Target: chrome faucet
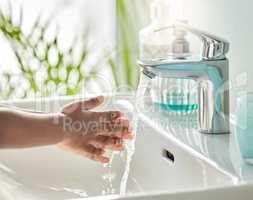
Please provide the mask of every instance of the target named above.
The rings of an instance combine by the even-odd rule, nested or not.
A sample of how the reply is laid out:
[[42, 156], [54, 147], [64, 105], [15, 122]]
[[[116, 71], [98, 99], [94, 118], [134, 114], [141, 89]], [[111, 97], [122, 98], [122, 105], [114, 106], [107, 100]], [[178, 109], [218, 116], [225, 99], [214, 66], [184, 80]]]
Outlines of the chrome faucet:
[[198, 127], [200, 132], [210, 134], [220, 134], [229, 133], [229, 89], [228, 85], [229, 75], [229, 63], [226, 54], [229, 49], [229, 43], [225, 40], [218, 37], [196, 29], [186, 24], [178, 23], [172, 26], [174, 28], [181, 29], [199, 37], [203, 44], [202, 55], [197, 58], [188, 57], [184, 58], [172, 58], [149, 62], [139, 61], [139, 64], [142, 68], [142, 75], [146, 76], [152, 79], [157, 76], [165, 78], [184, 78], [193, 79], [197, 82], [198, 92]]

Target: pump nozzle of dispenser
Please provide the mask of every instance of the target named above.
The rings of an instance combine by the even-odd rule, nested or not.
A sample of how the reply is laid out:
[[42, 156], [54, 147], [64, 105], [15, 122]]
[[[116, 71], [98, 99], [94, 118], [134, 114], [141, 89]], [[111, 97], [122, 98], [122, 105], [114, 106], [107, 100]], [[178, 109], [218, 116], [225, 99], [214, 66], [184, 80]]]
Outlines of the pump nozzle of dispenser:
[[[187, 39], [186, 40], [187, 33], [188, 32], [183, 29], [181, 29], [173, 28], [174, 40], [172, 44], [172, 53], [174, 58], [179, 59], [183, 59], [189, 56], [190, 56], [190, 45]], [[187, 23], [186, 19], [185, 21], [184, 19], [183, 23]]]

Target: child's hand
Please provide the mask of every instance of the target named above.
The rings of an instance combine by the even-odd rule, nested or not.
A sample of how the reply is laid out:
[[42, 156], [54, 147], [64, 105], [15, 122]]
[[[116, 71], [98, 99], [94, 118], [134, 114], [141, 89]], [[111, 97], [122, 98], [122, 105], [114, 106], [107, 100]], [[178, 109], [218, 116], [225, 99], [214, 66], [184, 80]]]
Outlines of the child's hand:
[[105, 155], [105, 149], [109, 149], [117, 151], [121, 151], [124, 150], [123, 139], [132, 139], [132, 134], [129, 125], [129, 120], [121, 119], [122, 113], [118, 111], [100, 112], [94, 112], [90, 110], [98, 106], [103, 102], [104, 98], [101, 96], [94, 98], [87, 101], [73, 103], [66, 106], [60, 111], [64, 115], [63, 118], [62, 124], [64, 131], [64, 138], [59, 144], [60, 147], [74, 152], [87, 157], [90, 159], [104, 163], [109, 162], [109, 158]]

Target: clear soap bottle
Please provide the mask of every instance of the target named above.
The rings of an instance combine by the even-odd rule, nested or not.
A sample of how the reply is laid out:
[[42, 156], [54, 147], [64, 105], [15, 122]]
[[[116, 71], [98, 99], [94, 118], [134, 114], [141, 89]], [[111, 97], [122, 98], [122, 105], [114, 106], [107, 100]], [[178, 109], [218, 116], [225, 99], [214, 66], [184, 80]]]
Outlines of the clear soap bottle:
[[[186, 38], [187, 31], [175, 29], [174, 22], [170, 13], [170, 0], [154, 0], [150, 5], [150, 24], [139, 32], [139, 57], [141, 61], [145, 63], [156, 62], [162, 62], [164, 63], [168, 62], [172, 59], [183, 59], [191, 55], [190, 52], [190, 45]], [[196, 103], [196, 92], [195, 81], [188, 79], [169, 78], [159, 77], [152, 78], [151, 87], [151, 93], [152, 101], [161, 108], [179, 113], [187, 113], [197, 109], [198, 105]], [[184, 23], [188, 23], [185, 20]]]
[[141, 30], [139, 33], [139, 56], [142, 61], [159, 60], [167, 58], [170, 53], [171, 55], [172, 49], [172, 31], [169, 29], [162, 31], [158, 31], [165, 27], [171, 24], [170, 7], [170, 1], [168, 0], [154, 0], [150, 5], [150, 19], [151, 21], [149, 25]]

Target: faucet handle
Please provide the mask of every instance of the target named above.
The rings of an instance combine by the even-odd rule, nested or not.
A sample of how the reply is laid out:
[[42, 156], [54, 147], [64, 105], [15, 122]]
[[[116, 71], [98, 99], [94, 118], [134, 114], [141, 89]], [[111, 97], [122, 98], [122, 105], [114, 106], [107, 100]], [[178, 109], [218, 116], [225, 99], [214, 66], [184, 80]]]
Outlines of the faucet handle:
[[190, 32], [195, 35], [199, 37], [202, 40], [203, 44], [203, 48], [202, 57], [207, 60], [222, 59], [224, 59], [229, 50], [229, 42], [226, 40], [219, 37], [205, 32], [197, 29], [185, 23], [180, 22], [176, 22], [174, 27], [177, 28], [183, 29]]

